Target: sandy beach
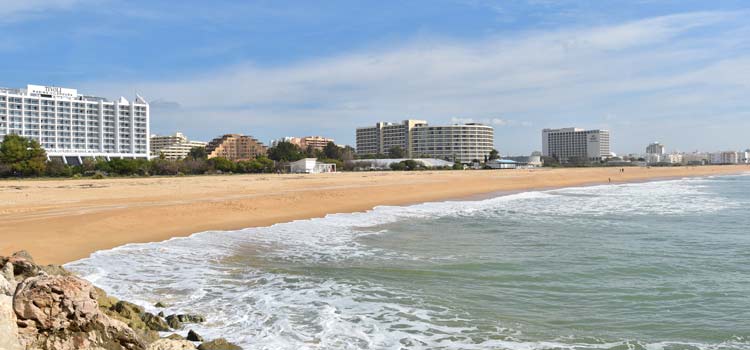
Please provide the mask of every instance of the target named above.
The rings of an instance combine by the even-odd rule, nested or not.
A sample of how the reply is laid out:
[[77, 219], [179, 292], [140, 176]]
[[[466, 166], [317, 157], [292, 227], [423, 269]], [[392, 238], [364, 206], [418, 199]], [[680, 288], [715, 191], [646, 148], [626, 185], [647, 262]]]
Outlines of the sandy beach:
[[379, 205], [399, 205], [460, 198], [515, 191], [608, 183], [618, 183], [678, 177], [737, 173], [750, 171], [748, 166], [708, 166], [702, 167], [650, 168], [627, 168], [623, 174], [616, 168], [507, 170], [493, 171], [364, 172], [311, 175], [237, 175], [157, 178], [124, 178], [97, 180], [0, 180], [0, 255], [8, 255], [14, 251], [26, 249], [41, 263], [65, 263], [86, 257], [93, 252], [135, 242], [152, 242], [209, 230], [231, 230], [323, 216], [330, 213], [364, 211]]

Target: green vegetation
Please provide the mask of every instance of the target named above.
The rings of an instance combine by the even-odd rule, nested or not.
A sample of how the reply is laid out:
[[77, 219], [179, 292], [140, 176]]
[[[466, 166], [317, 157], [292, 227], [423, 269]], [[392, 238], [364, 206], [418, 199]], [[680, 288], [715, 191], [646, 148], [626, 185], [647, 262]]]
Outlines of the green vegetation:
[[392, 146], [388, 151], [388, 158], [395, 159], [404, 158], [406, 157], [406, 153], [401, 147], [397, 146]]
[[408, 159], [397, 163], [390, 164], [391, 170], [398, 171], [403, 171], [424, 170], [428, 168], [422, 163], [412, 159]]
[[11, 134], [6, 136], [0, 144], [0, 176], [38, 176], [43, 175], [47, 167], [46, 160], [46, 153], [41, 147], [37, 141]]

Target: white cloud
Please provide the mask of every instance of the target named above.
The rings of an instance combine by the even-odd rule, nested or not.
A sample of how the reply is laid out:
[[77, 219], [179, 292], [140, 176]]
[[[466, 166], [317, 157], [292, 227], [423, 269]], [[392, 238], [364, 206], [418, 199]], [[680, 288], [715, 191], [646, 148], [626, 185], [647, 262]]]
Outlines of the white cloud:
[[[737, 115], [731, 108], [750, 107], [744, 98], [750, 90], [746, 77], [750, 69], [750, 56], [745, 52], [729, 53], [738, 38], [720, 35], [723, 31], [748, 29], [736, 13], [711, 12], [674, 15], [603, 27], [539, 32], [481, 39], [472, 42], [445, 40], [412, 43], [274, 67], [262, 67], [247, 63], [191, 77], [139, 83], [133, 85], [88, 83], [91, 91], [123, 92], [135, 89], [152, 98], [178, 102], [181, 107], [178, 111], [165, 112], [165, 120], [198, 123], [185, 118], [195, 118], [208, 124], [197, 132], [219, 133], [211, 127], [218, 126], [262, 130], [267, 138], [276, 137], [281, 119], [289, 133], [304, 129], [316, 134], [321, 129], [339, 133], [337, 138], [352, 142], [354, 126], [367, 125], [379, 120], [397, 120], [407, 117], [428, 119], [432, 124], [472, 120], [494, 125], [501, 136], [505, 126], [567, 126], [598, 127], [608, 122], [599, 116], [610, 114], [629, 120], [634, 128], [679, 120], [689, 114], [690, 118], [715, 116], [718, 108], [727, 119]], [[537, 149], [535, 129], [529, 127], [525, 134], [515, 133], [498, 138], [498, 142], [511, 142], [515, 136], [527, 143], [523, 149]], [[183, 127], [176, 123], [160, 125], [167, 132]], [[708, 36], [692, 33], [695, 29], [719, 31]], [[659, 135], [642, 135], [647, 141]]]
[[83, 1], [81, 0], [0, 0], [0, 23], [5, 23], [14, 22], [26, 19], [30, 16], [38, 15], [48, 11], [68, 9]]

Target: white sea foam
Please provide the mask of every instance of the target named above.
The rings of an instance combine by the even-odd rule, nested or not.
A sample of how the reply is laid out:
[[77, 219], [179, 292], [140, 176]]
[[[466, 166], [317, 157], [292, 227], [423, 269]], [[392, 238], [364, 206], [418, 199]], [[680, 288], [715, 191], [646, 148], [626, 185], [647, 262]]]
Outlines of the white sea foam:
[[[745, 340], [717, 344], [613, 342], [558, 338], [547, 341], [530, 341], [520, 331], [497, 322], [491, 330], [481, 329], [474, 325], [473, 316], [461, 310], [435, 304], [411, 290], [387, 286], [363, 279], [337, 278], [336, 263], [356, 261], [373, 262], [390, 259], [417, 259], [421, 257], [363, 244], [360, 238], [387, 233], [379, 226], [403, 221], [452, 217], [504, 217], [531, 220], [553, 217], [557, 220], [578, 220], [580, 216], [597, 217], [628, 215], [682, 215], [716, 212], [739, 204], [702, 191], [706, 179], [683, 179], [650, 183], [597, 186], [526, 192], [479, 201], [453, 201], [422, 204], [404, 207], [381, 206], [367, 212], [329, 215], [324, 218], [301, 220], [265, 227], [223, 232], [210, 231], [156, 243], [130, 244], [106, 251], [101, 251], [67, 266], [116, 296], [140, 303], [153, 312], [153, 302], [164, 301], [171, 306], [165, 312], [199, 312], [207, 315], [207, 323], [192, 328], [208, 338], [225, 337], [249, 349], [511, 349], [517, 350], [556, 349], [656, 349], [695, 348], [708, 350], [750, 348]], [[308, 274], [308, 268], [331, 269]]]

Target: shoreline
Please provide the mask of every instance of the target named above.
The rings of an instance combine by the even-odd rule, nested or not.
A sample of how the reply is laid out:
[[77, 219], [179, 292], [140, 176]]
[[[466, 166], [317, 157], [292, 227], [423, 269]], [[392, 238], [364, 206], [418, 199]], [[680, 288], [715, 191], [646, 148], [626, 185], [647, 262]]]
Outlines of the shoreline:
[[384, 205], [410, 205], [428, 202], [458, 200], [476, 200], [529, 191], [542, 191], [565, 187], [607, 185], [606, 177], [613, 179], [612, 184], [667, 180], [678, 178], [738, 174], [750, 171], [750, 166], [708, 166], [692, 168], [627, 168], [625, 173], [619, 173], [619, 168], [535, 169], [468, 171], [381, 172], [343, 173], [320, 175], [234, 175], [178, 178], [149, 178], [93, 180], [0, 181], [0, 255], [22, 249], [28, 249], [40, 262], [62, 264], [84, 258], [97, 251], [109, 249], [126, 244], [162, 241], [176, 237], [186, 237], [199, 232], [235, 230], [319, 217], [329, 214], [360, 212]]

